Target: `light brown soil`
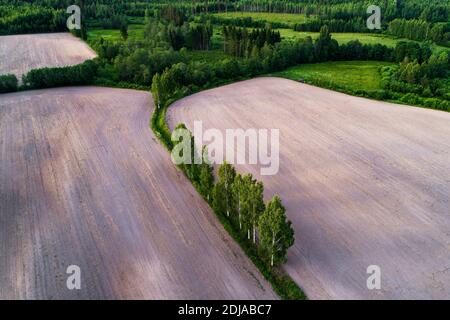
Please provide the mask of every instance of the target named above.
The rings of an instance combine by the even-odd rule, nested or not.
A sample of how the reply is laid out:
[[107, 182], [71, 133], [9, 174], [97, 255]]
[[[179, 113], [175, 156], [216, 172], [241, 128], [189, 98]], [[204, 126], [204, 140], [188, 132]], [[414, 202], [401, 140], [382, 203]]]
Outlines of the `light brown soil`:
[[[171, 127], [182, 121], [192, 129], [193, 120], [203, 120], [203, 128], [280, 128], [280, 172], [274, 176], [259, 176], [259, 166], [238, 166], [239, 171], [250, 172], [264, 181], [267, 199], [276, 193], [280, 194], [295, 228], [296, 244], [289, 252], [285, 269], [305, 290], [309, 297], [315, 299], [332, 298], [347, 299], [450, 298], [450, 113], [398, 105], [359, 98], [279, 78], [258, 78], [199, 93], [175, 103], [169, 110], [168, 118]], [[367, 277], [366, 270], [369, 265], [378, 265], [381, 269], [381, 290], [368, 290], [366, 284]]]
[[[157, 142], [149, 127], [152, 104], [150, 94], [137, 91], [89, 87], [55, 89], [0, 95], [0, 299], [70, 299], [74, 298], [123, 299], [143, 298], [148, 299], [269, 299], [277, 298], [268, 284], [241, 250], [227, 234], [208, 207], [184, 176], [174, 166], [167, 151]], [[73, 264], [81, 267], [81, 290], [66, 290], [67, 267]]]
[[96, 53], [83, 41], [69, 33], [49, 33], [45, 34], [34, 34], [16, 35], [0, 36], [0, 75], [13, 73], [21, 80], [22, 75], [33, 69], [45, 67], [59, 67], [78, 64], [92, 58], [96, 57]]

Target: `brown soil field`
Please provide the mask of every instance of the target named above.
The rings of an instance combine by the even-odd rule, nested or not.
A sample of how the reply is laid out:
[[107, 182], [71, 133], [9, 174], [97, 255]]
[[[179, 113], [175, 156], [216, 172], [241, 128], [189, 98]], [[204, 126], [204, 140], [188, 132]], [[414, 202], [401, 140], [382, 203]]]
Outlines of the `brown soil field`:
[[59, 67], [78, 64], [98, 56], [85, 42], [69, 33], [47, 33], [45, 34], [34, 34], [16, 35], [0, 36], [0, 75], [5, 74], [14, 74], [21, 80], [22, 75], [33, 69], [45, 67]]
[[[152, 101], [149, 93], [129, 90], [89, 87], [74, 87], [0, 95], [0, 299], [135, 299], [277, 299], [276, 295], [251, 262], [223, 228], [207, 205], [183, 175], [172, 163], [168, 152], [157, 141], [149, 127]], [[81, 290], [68, 290], [66, 286], [68, 265], [78, 265], [81, 269]]]
[[[169, 109], [168, 120], [171, 128], [181, 121], [193, 130], [193, 120], [203, 120], [203, 129], [268, 128], [280, 129], [280, 171], [274, 176], [260, 176], [258, 165], [237, 165], [239, 172], [249, 172], [265, 183], [267, 199], [276, 193], [280, 194], [295, 229], [296, 242], [289, 252], [285, 269], [312, 299], [425, 299], [450, 298], [450, 113], [392, 104], [355, 97], [279, 78], [258, 78], [198, 93], [177, 102]], [[378, 265], [381, 270], [381, 290], [369, 290], [366, 286], [368, 265]]]

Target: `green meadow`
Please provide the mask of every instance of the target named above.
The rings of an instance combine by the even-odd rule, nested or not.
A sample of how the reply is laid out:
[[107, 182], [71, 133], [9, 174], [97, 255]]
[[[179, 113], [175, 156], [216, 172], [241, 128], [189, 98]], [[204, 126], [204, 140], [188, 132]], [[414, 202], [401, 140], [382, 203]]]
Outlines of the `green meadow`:
[[[380, 44], [385, 45], [389, 47], [395, 47], [398, 41], [416, 41], [405, 39], [399, 38], [395, 38], [387, 35], [379, 34], [371, 33], [373, 34], [365, 33], [331, 33], [333, 39], [335, 39], [341, 44], [347, 43], [353, 40], [358, 40], [364, 44]], [[313, 39], [315, 39], [319, 36], [319, 32], [301, 32], [295, 31], [291, 29], [277, 29], [280, 33], [283, 39], [288, 40], [293, 40], [298, 39], [305, 38], [309, 36]], [[449, 51], [450, 49], [445, 47], [434, 44], [429, 44], [434, 52], [439, 52], [444, 50]]]
[[251, 17], [254, 21], [264, 21], [278, 23], [293, 24], [305, 22], [307, 19], [306, 15], [302, 14], [277, 13], [256, 12], [229, 12], [225, 13], [215, 13], [214, 15], [222, 18], [231, 19]]
[[352, 90], [377, 90], [381, 89], [381, 77], [379, 67], [390, 65], [393, 63], [372, 61], [340, 61], [338, 62], [330, 62], [299, 65], [270, 75], [282, 77], [298, 81], [314, 82], [319, 81], [323, 82], [325, 81], [337, 86], [348, 88]]
[[[106, 40], [111, 40], [113, 41], [121, 39], [120, 31], [117, 29], [88, 29], [88, 41], [96, 40], [100, 38], [104, 38]], [[144, 35], [144, 24], [130, 24], [128, 27], [128, 35], [129, 39], [136, 40], [143, 39]]]

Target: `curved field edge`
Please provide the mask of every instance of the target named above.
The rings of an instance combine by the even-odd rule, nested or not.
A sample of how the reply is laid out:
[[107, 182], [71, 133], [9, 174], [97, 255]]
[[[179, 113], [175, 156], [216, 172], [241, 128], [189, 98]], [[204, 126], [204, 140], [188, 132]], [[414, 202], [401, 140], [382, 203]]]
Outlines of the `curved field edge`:
[[0, 75], [14, 74], [20, 82], [23, 76], [34, 69], [47, 68], [53, 68], [70, 66], [74, 66], [95, 58], [97, 54], [87, 43], [68, 32], [59, 32], [55, 33], [43, 33], [31, 34], [5, 35], [0, 37]]
[[[434, 280], [430, 281], [431, 276], [449, 266], [447, 251], [449, 224], [447, 212], [449, 177], [448, 153], [450, 146], [446, 138], [449, 133], [449, 114], [417, 108], [403, 108], [397, 105], [359, 98], [278, 78], [259, 78], [206, 91], [183, 99], [168, 109], [167, 123], [172, 130], [180, 121], [193, 131], [195, 121], [202, 121], [204, 130], [213, 129], [223, 132], [230, 128], [279, 128], [281, 140], [280, 156], [281, 164], [279, 174], [272, 177], [262, 177], [260, 171], [261, 165], [236, 165], [241, 174], [250, 173], [265, 184], [266, 199], [278, 193], [284, 201], [288, 216], [293, 223], [298, 239], [284, 268], [306, 291], [309, 297], [320, 299], [333, 297], [339, 299], [417, 298], [448, 297], [449, 287], [436, 288]], [[375, 263], [383, 268], [383, 290], [376, 293], [366, 289], [366, 266]], [[449, 274], [440, 274], [436, 281], [447, 283]]]
[[[7, 299], [194, 299], [278, 299], [276, 293], [240, 248], [225, 231], [202, 198], [170, 161], [170, 156], [157, 140], [148, 126], [153, 106], [150, 92], [82, 86], [40, 90], [4, 95], [0, 100], [0, 145], [1, 171], [0, 186], [0, 216], [0, 240], [5, 259], [0, 259], [0, 297]], [[81, 290], [67, 290], [65, 272], [67, 264], [77, 264], [82, 270]]]
[[441, 105], [446, 101], [439, 99], [439, 105], [434, 107], [426, 104], [427, 100], [421, 97], [412, 101], [408, 99], [403, 101], [402, 94], [384, 89], [382, 71], [383, 67], [388, 67], [396, 64], [390, 62], [374, 61], [369, 60], [365, 61], [350, 60], [348, 61], [332, 61], [308, 64], [302, 64], [288, 68], [284, 70], [267, 74], [265, 76], [285, 78], [291, 80], [355, 96], [379, 101], [383, 101], [403, 105], [435, 110], [439, 111], [450, 112], [450, 110]]
[[[244, 237], [242, 237], [229, 221], [226, 216], [214, 210], [212, 205], [205, 199], [208, 204], [228, 233], [237, 243], [251, 260], [282, 300], [308, 300], [307, 296], [298, 284], [284, 271], [280, 268], [272, 269], [258, 257], [257, 252], [254, 247], [250, 246]], [[150, 125], [155, 135], [170, 153], [173, 147], [171, 139], [171, 132], [166, 121], [166, 116], [168, 108], [177, 101], [188, 95], [180, 95], [167, 101], [163, 106], [155, 107], [151, 119]], [[192, 93], [196, 93], [224, 85], [236, 82], [235, 80], [223, 83], [217, 84]], [[185, 175], [190, 182], [194, 185], [187, 175]], [[200, 196], [202, 194], [197, 190]]]
[[[260, 260], [252, 249], [246, 245], [245, 239], [241, 239], [239, 234], [233, 228], [225, 217], [215, 212], [221, 222], [229, 233], [238, 243], [258, 268], [265, 277], [272, 285], [275, 291], [279, 294], [281, 299], [307, 299], [306, 295], [299, 285], [286, 273], [278, 270], [273, 272]], [[177, 101], [200, 92], [230, 84], [250, 79], [253, 77], [244, 77], [230, 81], [223, 81], [184, 95], [182, 94], [167, 100], [165, 104], [155, 109], [152, 115], [150, 125], [156, 136], [167, 149], [170, 152], [173, 146], [171, 139], [171, 131], [166, 120], [167, 110]], [[366, 98], [379, 101], [383, 101], [407, 107], [415, 107], [436, 110], [422, 106], [412, 106], [400, 101], [394, 100], [387, 100], [367, 95], [365, 91], [357, 91], [345, 86], [337, 86], [333, 83], [311, 79], [306, 83], [322, 88], [354, 96]], [[286, 75], [283, 75], [281, 71], [274, 76], [279, 78], [286, 79], [298, 82], [298, 80], [293, 79]]]

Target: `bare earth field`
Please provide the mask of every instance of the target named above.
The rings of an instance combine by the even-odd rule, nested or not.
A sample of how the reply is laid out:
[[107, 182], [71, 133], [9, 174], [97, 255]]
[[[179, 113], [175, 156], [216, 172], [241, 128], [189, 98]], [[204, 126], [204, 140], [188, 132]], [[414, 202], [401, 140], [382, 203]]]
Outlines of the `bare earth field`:
[[[181, 121], [192, 129], [194, 120], [203, 120], [204, 130], [210, 128], [276, 128], [280, 129], [280, 170], [277, 175], [260, 177], [258, 166], [238, 166], [240, 172], [249, 172], [264, 181], [267, 199], [275, 193], [280, 194], [295, 228], [296, 244], [290, 249], [285, 269], [302, 287], [311, 299], [351, 299], [450, 298], [450, 113], [398, 105], [359, 98], [279, 78], [258, 78], [202, 92], [178, 101], [169, 109], [168, 120], [172, 128]], [[369, 265], [378, 265], [381, 269], [381, 290], [368, 290], [366, 284], [368, 276], [366, 272]]]
[[22, 75], [33, 69], [45, 67], [59, 67], [71, 65], [75, 65], [96, 57], [96, 53], [83, 41], [69, 33], [48, 33], [46, 34], [36, 34], [16, 35], [0, 36], [0, 74], [15, 74], [20, 81]]
[[[24, 92], [0, 96], [0, 299], [65, 299], [80, 298], [117, 299], [152, 298], [171, 299], [271, 299], [277, 297], [250, 261], [224, 230], [213, 214], [188, 181], [174, 166], [167, 151], [157, 142], [149, 127], [149, 122], [152, 105], [150, 94], [138, 91], [89, 87], [77, 87]], [[81, 269], [81, 290], [70, 291], [66, 287], [66, 267], [77, 264]]]

